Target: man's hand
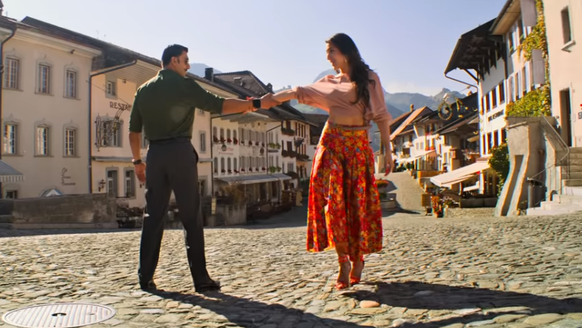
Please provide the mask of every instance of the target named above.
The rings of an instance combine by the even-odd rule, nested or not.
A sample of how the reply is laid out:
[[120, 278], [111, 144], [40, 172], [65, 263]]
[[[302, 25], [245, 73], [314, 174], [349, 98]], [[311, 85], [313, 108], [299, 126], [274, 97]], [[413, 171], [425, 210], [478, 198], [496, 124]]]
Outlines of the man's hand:
[[142, 162], [142, 163], [135, 165], [135, 173], [138, 179], [141, 183], [145, 183], [146, 179], [146, 164]]
[[393, 166], [393, 160], [391, 151], [386, 151], [385, 156], [384, 154], [385, 168], [385, 176], [386, 176], [392, 172]]
[[261, 99], [261, 108], [266, 109], [271, 109], [269, 108], [282, 104], [274, 99], [273, 98], [273, 94], [271, 93], [266, 93]]

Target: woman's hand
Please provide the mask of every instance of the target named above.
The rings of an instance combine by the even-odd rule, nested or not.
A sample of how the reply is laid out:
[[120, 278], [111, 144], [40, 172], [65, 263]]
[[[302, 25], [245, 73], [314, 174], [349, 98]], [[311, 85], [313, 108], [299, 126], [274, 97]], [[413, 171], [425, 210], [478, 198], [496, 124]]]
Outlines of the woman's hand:
[[392, 172], [393, 168], [393, 159], [391, 150], [387, 150], [384, 156], [385, 166], [385, 176], [386, 176]]

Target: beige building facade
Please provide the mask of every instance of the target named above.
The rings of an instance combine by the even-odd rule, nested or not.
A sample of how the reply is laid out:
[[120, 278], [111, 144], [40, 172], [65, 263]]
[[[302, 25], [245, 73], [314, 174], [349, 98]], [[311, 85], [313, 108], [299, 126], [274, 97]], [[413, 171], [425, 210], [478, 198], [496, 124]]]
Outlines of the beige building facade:
[[543, 0], [546, 29], [546, 35], [548, 44], [549, 72], [551, 83], [552, 116], [556, 117], [561, 128], [562, 138], [570, 147], [582, 147], [582, 104], [582, 50], [577, 43], [577, 37], [582, 36], [582, 2], [567, 0]]
[[11, 36], [3, 45], [3, 58], [4, 67], [2, 97], [2, 123], [3, 133], [2, 158], [6, 163], [23, 173], [26, 178], [22, 180], [3, 184], [3, 197], [16, 198], [38, 197], [65, 194], [80, 194], [89, 192], [88, 142], [89, 98], [88, 80], [91, 69], [92, 59], [100, 54], [100, 50], [61, 39], [24, 24], [15, 24], [15, 31], [3, 31], [4, 38]]

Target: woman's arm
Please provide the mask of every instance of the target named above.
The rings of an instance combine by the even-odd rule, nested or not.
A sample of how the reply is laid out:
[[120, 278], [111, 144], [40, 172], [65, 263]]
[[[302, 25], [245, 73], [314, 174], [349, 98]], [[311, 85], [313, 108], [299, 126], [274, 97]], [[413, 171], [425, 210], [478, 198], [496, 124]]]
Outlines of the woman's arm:
[[391, 132], [390, 127], [392, 119], [385, 102], [384, 93], [380, 80], [377, 74], [373, 72], [370, 72], [370, 78], [376, 82], [368, 86], [370, 93], [370, 106], [368, 114], [368, 118], [374, 120], [378, 126], [380, 132], [382, 144], [384, 148], [384, 155], [386, 174], [391, 172], [393, 164], [391, 142]]
[[274, 100], [281, 102], [285, 102], [293, 99], [297, 99], [299, 103], [308, 105], [328, 111], [328, 100], [327, 98], [333, 89], [333, 86], [326, 82], [327, 76], [313, 84], [305, 86], [299, 86], [276, 93], [273, 97]]
[[273, 100], [280, 102], [285, 102], [293, 99], [297, 99], [297, 92], [293, 89], [287, 89], [289, 90], [284, 90], [277, 93], [273, 95]]

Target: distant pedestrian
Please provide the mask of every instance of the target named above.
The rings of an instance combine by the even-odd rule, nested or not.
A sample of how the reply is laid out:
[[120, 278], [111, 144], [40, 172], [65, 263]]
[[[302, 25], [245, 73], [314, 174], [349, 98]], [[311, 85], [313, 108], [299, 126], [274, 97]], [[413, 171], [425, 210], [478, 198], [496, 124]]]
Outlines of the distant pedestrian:
[[[142, 229], [138, 275], [141, 288], [145, 290], [153, 290], [157, 288], [153, 280], [154, 274], [158, 261], [164, 226], [164, 219], [168, 209], [171, 194], [173, 190], [176, 200], [180, 218], [184, 227], [187, 257], [196, 292], [201, 292], [220, 289], [220, 284], [210, 278], [206, 268], [203, 225], [200, 206], [197, 165], [199, 158], [191, 143], [195, 113], [196, 108], [223, 115], [254, 111], [260, 107], [267, 109], [277, 104], [269, 94], [260, 99], [249, 100], [225, 99], [207, 92], [196, 81], [186, 76], [190, 67], [187, 48], [180, 45], [170, 45], [164, 51], [162, 57], [162, 68], [157, 75], [139, 87], [136, 93], [130, 117], [129, 128], [129, 137], [135, 171], [139, 181], [146, 184], [146, 202], [147, 212]], [[147, 167], [140, 157], [142, 128], [150, 145], [147, 155]]]
[[374, 153], [369, 144], [368, 133], [371, 119], [377, 123], [385, 150], [385, 175], [392, 171], [393, 164], [390, 139], [390, 126], [391, 116], [387, 109], [384, 98], [384, 92], [378, 76], [363, 60], [354, 42], [348, 35], [340, 33], [327, 40], [327, 59], [339, 74], [326, 76], [314, 84], [280, 92], [274, 95], [274, 100], [283, 101], [297, 98], [299, 102], [329, 111], [329, 117], [314, 155], [309, 192], [307, 246], [308, 251], [318, 252], [333, 248], [336, 250], [340, 267], [336, 288], [343, 289], [360, 282], [364, 263], [364, 255], [382, 250], [382, 212], [374, 175]]

